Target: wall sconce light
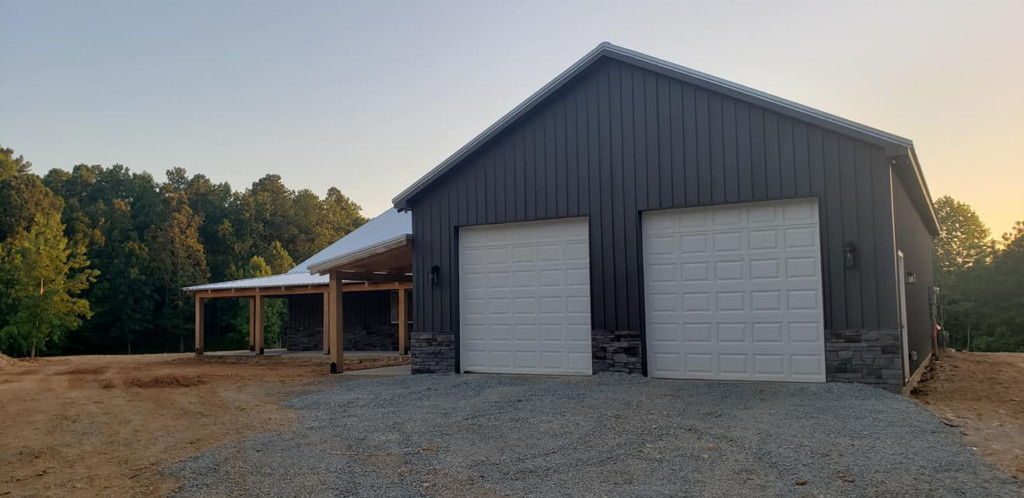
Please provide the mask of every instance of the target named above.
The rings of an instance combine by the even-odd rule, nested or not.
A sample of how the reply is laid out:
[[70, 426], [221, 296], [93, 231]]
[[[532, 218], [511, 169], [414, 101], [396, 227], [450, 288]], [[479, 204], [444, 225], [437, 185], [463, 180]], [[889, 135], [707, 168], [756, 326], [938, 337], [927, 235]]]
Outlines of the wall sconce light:
[[844, 265], [848, 268], [852, 268], [856, 267], [856, 249], [855, 245], [851, 242], [846, 242], [843, 247], [844, 261]]
[[440, 268], [439, 265], [433, 265], [429, 271], [429, 283], [432, 285], [438, 285], [439, 281]]
[[916, 284], [917, 280], [916, 278], [916, 274], [912, 272], [906, 272], [905, 277], [905, 282], [909, 285]]

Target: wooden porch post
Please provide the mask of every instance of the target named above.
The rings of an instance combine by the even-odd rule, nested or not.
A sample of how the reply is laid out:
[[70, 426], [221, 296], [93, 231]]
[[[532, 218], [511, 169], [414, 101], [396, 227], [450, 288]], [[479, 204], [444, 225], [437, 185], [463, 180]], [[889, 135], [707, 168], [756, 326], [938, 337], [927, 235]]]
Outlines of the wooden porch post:
[[255, 345], [255, 351], [257, 355], [264, 355], [264, 315], [263, 296], [257, 292], [256, 296], [254, 297], [255, 309], [255, 336], [256, 340]]
[[329, 354], [331, 350], [330, 347], [330, 331], [331, 313], [330, 314], [331, 293], [329, 287], [328, 290], [323, 293], [323, 316], [322, 339], [322, 346], [324, 354]]
[[398, 350], [399, 354], [406, 354], [406, 340], [408, 320], [407, 318], [406, 289], [402, 288], [398, 288]]
[[204, 326], [205, 322], [203, 300], [197, 293], [195, 296], [195, 355], [202, 355], [204, 351]]
[[253, 297], [248, 298], [249, 316], [249, 351], [255, 351], [256, 347], [256, 339], [255, 335], [256, 325], [255, 321], [256, 311], [255, 298]]
[[330, 325], [330, 350], [331, 360], [330, 373], [342, 373], [343, 369], [343, 333], [342, 282], [339, 273], [331, 271], [330, 275], [329, 294], [330, 292], [329, 305], [330, 315], [329, 319]]

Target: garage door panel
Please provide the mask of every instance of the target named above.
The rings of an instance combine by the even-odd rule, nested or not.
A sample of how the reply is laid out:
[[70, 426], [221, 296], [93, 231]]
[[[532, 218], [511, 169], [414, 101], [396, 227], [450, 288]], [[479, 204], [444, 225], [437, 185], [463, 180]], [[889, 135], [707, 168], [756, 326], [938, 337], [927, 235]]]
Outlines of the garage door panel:
[[[591, 374], [591, 344], [588, 228], [586, 218], [460, 228], [460, 342], [462, 349], [462, 370], [469, 372], [573, 374]], [[486, 263], [481, 265], [481, 250], [487, 254]], [[466, 253], [471, 255], [468, 262], [461, 259]]]
[[[743, 204], [721, 207], [647, 212], [643, 218], [644, 242], [645, 300], [649, 371], [656, 377], [763, 380], [824, 381], [824, 345], [817, 204], [814, 200]], [[666, 243], [675, 236], [677, 244], [673, 247]], [[648, 249], [649, 240], [658, 241]]]

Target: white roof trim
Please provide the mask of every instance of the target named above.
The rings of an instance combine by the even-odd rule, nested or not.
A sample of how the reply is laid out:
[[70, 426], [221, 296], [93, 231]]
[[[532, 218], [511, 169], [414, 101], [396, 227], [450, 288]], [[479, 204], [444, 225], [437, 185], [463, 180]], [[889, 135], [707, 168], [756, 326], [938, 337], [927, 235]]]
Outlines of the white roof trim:
[[496, 135], [603, 56], [610, 55], [625, 61], [652, 65], [680, 77], [699, 81], [719, 90], [727, 90], [753, 101], [774, 106], [831, 124], [891, 145], [912, 148], [914, 144], [911, 140], [788, 100], [695, 70], [609, 43], [603, 42], [461, 148], [399, 194], [393, 200], [394, 206], [400, 210], [406, 209], [408, 200]]
[[411, 239], [411, 235], [406, 234], [389, 239], [361, 249], [357, 251], [341, 255], [309, 266], [309, 272], [312, 274], [318, 274], [322, 275], [327, 271], [335, 267], [350, 263], [364, 258], [370, 256], [403, 246]]

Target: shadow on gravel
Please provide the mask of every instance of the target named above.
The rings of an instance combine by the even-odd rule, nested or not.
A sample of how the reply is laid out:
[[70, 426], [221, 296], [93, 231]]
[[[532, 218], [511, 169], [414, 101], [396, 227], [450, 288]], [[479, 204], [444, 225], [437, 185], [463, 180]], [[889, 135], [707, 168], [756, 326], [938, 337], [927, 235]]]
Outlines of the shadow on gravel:
[[608, 374], [581, 378], [471, 375], [430, 375], [345, 381], [332, 389], [290, 401], [284, 405], [299, 411], [297, 426], [281, 434], [258, 435], [205, 452], [168, 470], [181, 484], [179, 495], [306, 496], [816, 496], [1016, 496], [1023, 490], [1018, 482], [977, 458], [952, 430], [912, 401], [870, 386], [842, 384], [813, 385], [672, 381]]

